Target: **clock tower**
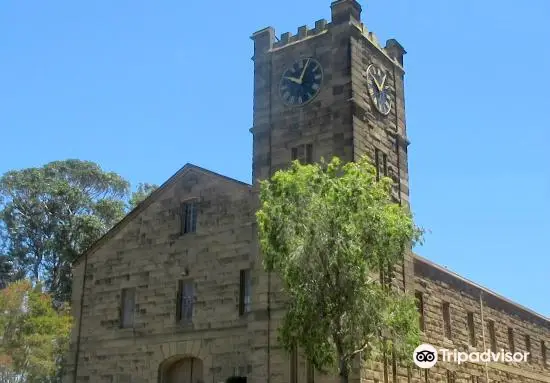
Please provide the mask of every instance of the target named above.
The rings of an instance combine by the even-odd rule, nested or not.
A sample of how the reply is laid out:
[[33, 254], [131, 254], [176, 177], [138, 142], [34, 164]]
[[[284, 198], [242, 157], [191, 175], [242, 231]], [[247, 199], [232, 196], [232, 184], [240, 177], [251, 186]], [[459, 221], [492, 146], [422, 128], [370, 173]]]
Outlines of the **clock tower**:
[[[408, 205], [409, 198], [404, 90], [403, 48], [394, 38], [381, 45], [374, 33], [368, 30], [361, 20], [362, 7], [356, 0], [339, 0], [331, 3], [331, 20], [318, 20], [312, 28], [300, 26], [295, 34], [288, 32], [276, 37], [273, 27], [268, 27], [253, 34], [254, 50], [254, 72], [253, 133], [253, 184], [257, 192], [259, 180], [268, 178], [277, 170], [287, 167], [292, 160], [297, 159], [306, 162], [316, 162], [323, 158], [327, 161], [336, 156], [345, 161], [355, 161], [365, 155], [369, 156], [381, 175], [394, 179], [393, 196], [398, 203]], [[269, 317], [281, 317], [275, 313], [282, 307], [283, 297], [279, 296], [278, 284], [269, 277], [264, 278], [259, 276], [255, 288], [259, 303], [257, 309], [267, 311]], [[410, 289], [413, 284], [412, 254], [408, 254], [404, 264], [396, 274], [396, 282], [401, 288]], [[276, 341], [276, 320], [269, 327], [270, 345]], [[276, 353], [268, 351], [268, 368], [272, 368]], [[397, 374], [390, 363], [384, 367], [384, 374]], [[284, 381], [291, 382], [293, 378], [286, 376]], [[261, 274], [259, 263], [255, 266]]]
[[271, 26], [253, 34], [254, 48], [254, 78], [253, 137], [253, 180], [265, 179], [276, 170], [285, 167], [296, 155], [302, 159], [316, 161], [337, 156], [346, 161], [356, 160], [366, 154], [378, 163], [380, 170], [395, 181], [394, 197], [402, 203], [408, 203], [408, 176], [406, 156], [407, 146], [403, 86], [403, 56], [406, 52], [396, 40], [391, 39], [383, 46], [361, 21], [361, 6], [356, 0], [339, 0], [331, 4], [331, 21], [317, 20], [314, 28], [299, 27], [296, 34], [287, 32], [277, 38]]

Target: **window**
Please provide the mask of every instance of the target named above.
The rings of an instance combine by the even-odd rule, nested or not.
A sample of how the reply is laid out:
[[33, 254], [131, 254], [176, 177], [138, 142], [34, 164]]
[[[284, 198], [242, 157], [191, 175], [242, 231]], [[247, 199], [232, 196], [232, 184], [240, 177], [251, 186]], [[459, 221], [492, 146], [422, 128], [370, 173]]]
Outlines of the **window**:
[[300, 145], [297, 147], [293, 147], [291, 150], [291, 159], [292, 161], [297, 160], [305, 164], [312, 164], [313, 162], [313, 145], [311, 144], [302, 144], [304, 145]]
[[488, 323], [488, 328], [489, 336], [491, 351], [495, 352], [497, 351], [497, 347], [495, 329], [495, 325], [494, 321], [489, 320]]
[[442, 310], [444, 325], [444, 334], [447, 339], [451, 339], [452, 335], [451, 330], [451, 322], [450, 309], [450, 305], [447, 301], [442, 304]]
[[525, 335], [524, 339], [525, 343], [525, 350], [528, 354], [527, 359], [528, 363], [531, 363], [532, 361], [531, 348], [531, 340], [529, 335]]
[[197, 217], [198, 205], [198, 201], [194, 200], [194, 201], [185, 202], [181, 204], [180, 219], [180, 233], [183, 234], [196, 232]]
[[306, 383], [314, 383], [314, 370], [315, 372], [314, 366], [312, 362], [308, 360], [307, 363], [306, 379]]
[[474, 320], [474, 313], [472, 312], [468, 312], [467, 315], [467, 322], [469, 334], [469, 342], [471, 346], [475, 347], [476, 345], [475, 323]]
[[545, 368], [547, 365], [547, 351], [545, 341], [542, 340], [541, 343], [541, 353], [542, 363]]
[[123, 289], [122, 288], [121, 297], [120, 324], [122, 328], [126, 328], [133, 327], [134, 323], [135, 303], [135, 288], [127, 288]]
[[377, 180], [388, 175], [387, 159], [387, 155], [383, 153], [380, 149], [375, 149], [375, 163], [377, 174]]
[[193, 280], [179, 280], [178, 283], [177, 306], [176, 310], [177, 312], [176, 318], [178, 322], [183, 323], [188, 323], [192, 322], [193, 315], [194, 301], [195, 299], [194, 284]]
[[239, 301], [239, 316], [250, 311], [251, 301], [251, 282], [250, 269], [240, 270], [240, 278]]
[[515, 352], [515, 348], [514, 333], [513, 328], [508, 328], [508, 338], [509, 350], [513, 353]]
[[297, 349], [298, 348], [294, 347], [291, 352], [290, 359], [290, 383], [298, 383], [298, 354]]
[[446, 374], [447, 376], [447, 383], [455, 383], [456, 375], [454, 371], [447, 370]]
[[421, 331], [425, 331], [424, 314], [424, 307], [423, 296], [422, 292], [416, 290], [415, 295], [417, 308], [419, 315], [419, 326]]

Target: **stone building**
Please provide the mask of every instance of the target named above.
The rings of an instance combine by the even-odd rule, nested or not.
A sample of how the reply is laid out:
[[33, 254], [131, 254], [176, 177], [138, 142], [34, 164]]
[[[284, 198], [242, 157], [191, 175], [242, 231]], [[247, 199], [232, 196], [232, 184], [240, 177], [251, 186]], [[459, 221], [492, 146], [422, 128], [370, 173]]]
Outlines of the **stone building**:
[[[317, 20], [314, 28], [299, 27], [296, 34], [284, 33], [278, 40], [271, 26], [253, 34], [254, 85], [252, 186], [193, 165], [185, 165], [74, 263], [73, 307], [75, 320], [65, 382], [224, 382], [228, 376], [244, 376], [251, 383], [336, 383], [338, 379], [311, 370], [300, 353], [289, 355], [277, 345], [276, 332], [284, 300], [275, 277], [263, 271], [259, 257], [254, 213], [258, 206], [257, 183], [296, 158], [307, 162], [337, 156], [351, 162], [366, 154], [376, 163], [379, 173], [394, 179], [394, 200], [407, 205], [409, 198], [403, 57], [406, 52], [396, 40], [388, 40], [383, 47], [361, 21], [361, 6], [354, 0], [341, 0], [331, 3], [331, 21]], [[443, 362], [428, 370], [402, 368], [389, 355], [382, 363], [367, 363], [354, 369], [353, 382], [550, 382], [550, 320], [409, 252], [398, 275], [398, 284], [418, 298], [424, 340], [436, 346], [464, 350], [507, 349], [531, 352], [528, 363], [452, 364]]]

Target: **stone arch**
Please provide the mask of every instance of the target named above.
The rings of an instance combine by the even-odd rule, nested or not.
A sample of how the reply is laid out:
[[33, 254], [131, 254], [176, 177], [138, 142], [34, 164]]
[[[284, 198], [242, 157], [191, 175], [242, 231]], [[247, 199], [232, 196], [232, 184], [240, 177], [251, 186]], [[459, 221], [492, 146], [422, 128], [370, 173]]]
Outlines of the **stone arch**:
[[166, 359], [159, 365], [158, 378], [158, 383], [204, 383], [204, 364], [202, 359], [188, 354], [184, 354], [180, 355], [175, 355]]

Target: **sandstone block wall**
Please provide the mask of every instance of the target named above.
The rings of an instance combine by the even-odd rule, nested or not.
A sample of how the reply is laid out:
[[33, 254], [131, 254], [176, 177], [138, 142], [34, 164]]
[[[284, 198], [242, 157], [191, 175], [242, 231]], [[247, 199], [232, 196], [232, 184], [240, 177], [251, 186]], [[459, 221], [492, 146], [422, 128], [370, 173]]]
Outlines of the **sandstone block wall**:
[[[250, 369], [246, 352], [249, 348], [246, 316], [238, 316], [240, 270], [250, 268], [250, 251], [253, 234], [250, 190], [249, 186], [192, 168], [179, 177], [136, 217], [127, 224], [94, 253], [88, 256], [83, 308], [80, 313], [80, 297], [85, 261], [81, 260], [75, 268], [74, 311], [81, 324], [77, 382], [157, 382], [160, 363], [179, 354], [198, 357], [203, 361], [205, 382], [216, 382], [236, 373], [247, 374]], [[193, 324], [184, 326], [176, 322], [176, 304], [177, 286], [180, 279], [194, 280], [196, 297]], [[197, 233], [180, 235], [179, 202], [195, 197], [199, 198]], [[134, 286], [137, 290], [134, 327], [120, 328], [120, 315], [121, 289]], [[65, 381], [73, 382], [79, 323], [73, 329], [69, 371]]]

